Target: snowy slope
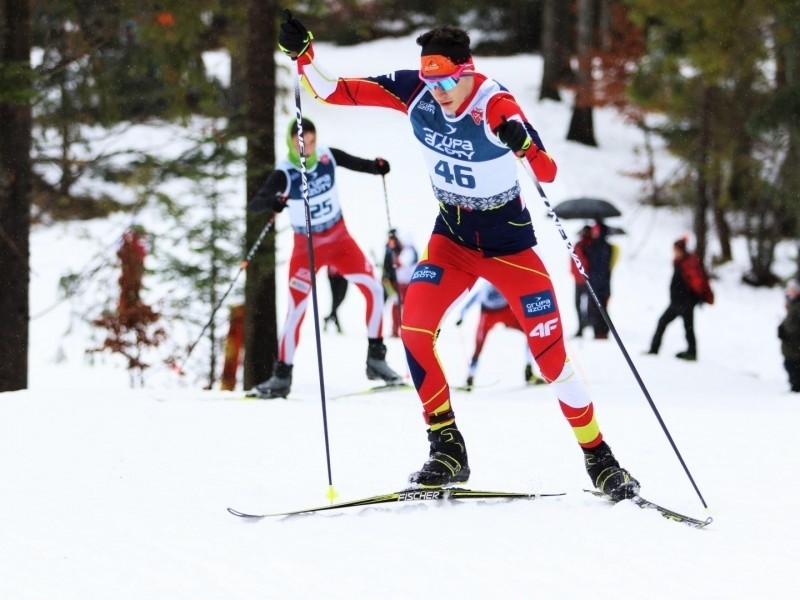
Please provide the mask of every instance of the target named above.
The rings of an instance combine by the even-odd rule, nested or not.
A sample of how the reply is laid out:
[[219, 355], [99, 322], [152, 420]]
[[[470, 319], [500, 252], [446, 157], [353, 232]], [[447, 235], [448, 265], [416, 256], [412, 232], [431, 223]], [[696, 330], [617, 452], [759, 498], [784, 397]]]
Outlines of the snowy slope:
[[[716, 520], [706, 531], [693, 530], [627, 504], [613, 506], [581, 492], [589, 483], [574, 439], [548, 389], [522, 387], [522, 338], [517, 331], [492, 331], [485, 348], [473, 393], [454, 392], [454, 407], [469, 448], [473, 488], [568, 492], [563, 498], [530, 501], [403, 505], [251, 523], [231, 517], [224, 508], [267, 511], [324, 504], [328, 477], [312, 318], [306, 321], [290, 400], [242, 401], [239, 393], [197, 392], [169, 371], [150, 375], [146, 389], [129, 390], [127, 373], [112, 358], [86, 362], [87, 330], [69, 311], [92, 315], [102, 307], [102, 292], [61, 304], [32, 322], [31, 389], [0, 396], [0, 599], [56, 599], [406, 598], [413, 594], [445, 593], [460, 598], [800, 598], [793, 572], [799, 551], [800, 519], [792, 504], [799, 488], [794, 443], [800, 403], [787, 389], [775, 329], [783, 314], [782, 291], [744, 288], [737, 281], [747, 261], [741, 240], [735, 246], [736, 263], [719, 269], [714, 285], [718, 302], [695, 312], [700, 360], [690, 364], [672, 358], [683, 346], [681, 323], [669, 327], [660, 357], [642, 355], [668, 297], [672, 240], [691, 229], [688, 215], [638, 206], [638, 183], [620, 174], [639, 165], [640, 135], [608, 110], [595, 112], [599, 149], [564, 142], [570, 103], [536, 102], [541, 63], [535, 56], [477, 59], [478, 66], [515, 91], [560, 167], [558, 182], [544, 187], [552, 202], [586, 194], [607, 197], [622, 209], [621, 257], [613, 276], [609, 315]], [[353, 289], [341, 309], [344, 334], [322, 334], [332, 481], [342, 500], [399, 489], [428, 453], [420, 404], [413, 391], [342, 398], [336, 396], [366, 387], [363, 301]], [[619, 458], [642, 482], [644, 496], [699, 517], [706, 513], [614, 340], [568, 339], [568, 349], [595, 402], [601, 428]], [[320, 142], [365, 157], [380, 155], [392, 162], [387, 182], [392, 222], [424, 244], [436, 215], [420, 156], [403, 117], [382, 110], [324, 107], [303, 94], [303, 109], [317, 124]], [[32, 315], [54, 304], [57, 278], [69, 269], [78, 270], [118, 234], [126, 218], [35, 231], [32, 242]], [[368, 253], [380, 256], [388, 221], [380, 178], [340, 171], [347, 225]], [[354, 76], [415, 65], [417, 51], [411, 39], [379, 41], [359, 49], [319, 46], [328, 66]], [[523, 190], [535, 219], [541, 250], [555, 280], [567, 333], [576, 327], [567, 254], [532, 185], [523, 178]], [[451, 313], [444, 325], [438, 351], [453, 384], [464, 382], [477, 316], [474, 312], [457, 328]], [[404, 372], [404, 356], [399, 339], [387, 339], [390, 365]], [[791, 275], [791, 251], [783, 248], [778, 273]], [[279, 234], [279, 253], [289, 256], [292, 234]], [[319, 285], [321, 310], [328, 311], [329, 294], [323, 277]], [[564, 224], [572, 238], [583, 223], [568, 221]], [[661, 173], [668, 173], [672, 160], [660, 154]], [[243, 206], [242, 194], [231, 194], [231, 207]], [[289, 121], [290, 97], [277, 130]], [[103, 293], [113, 295], [113, 274]]]

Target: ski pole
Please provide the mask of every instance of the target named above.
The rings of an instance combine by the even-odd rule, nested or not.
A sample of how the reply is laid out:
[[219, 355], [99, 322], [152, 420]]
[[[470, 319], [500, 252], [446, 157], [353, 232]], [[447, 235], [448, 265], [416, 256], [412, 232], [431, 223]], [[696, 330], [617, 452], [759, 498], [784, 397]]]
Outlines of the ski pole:
[[386, 176], [381, 174], [382, 180], [384, 193], [385, 205], [387, 220], [389, 231], [392, 231], [393, 228], [390, 215], [388, 194], [386, 180]]
[[[307, 236], [311, 285], [313, 317], [315, 333], [321, 402], [328, 480], [328, 490], [327, 497], [332, 503], [337, 495], [333, 486], [330, 451], [324, 378], [321, 344], [320, 326], [313, 241], [313, 235], [311, 225], [310, 206], [305, 156], [305, 151], [302, 122], [302, 111], [300, 95], [300, 68], [298, 63], [295, 71], [294, 84], [294, 90], [297, 130], [298, 135], [301, 179], [301, 188], [304, 202]], [[289, 20], [293, 17], [289, 10], [285, 9], [285, 20]]]
[[528, 161], [523, 156], [520, 160], [525, 170], [532, 180], [543, 201], [548, 213], [565, 243], [573, 261], [584, 280], [591, 296], [614, 338], [663, 431], [700, 500], [704, 508], [708, 507], [698, 487], [672, 437], [646, 386], [631, 358], [606, 310], [603, 306], [590, 283], [587, 275], [560, 221]]
[[[183, 360], [183, 365], [185, 365], [190, 357], [194, 349], [201, 340], [206, 331], [213, 321], [217, 312], [225, 300], [232, 290], [238, 278], [244, 270], [246, 270], [253, 256], [267, 234], [274, 227], [274, 215], [265, 225], [262, 229], [259, 235], [241, 263], [228, 288], [216, 305], [213, 307], [211, 315], [194, 342], [190, 345], [187, 353]], [[171, 368], [179, 375], [185, 375], [183, 367], [174, 361]]]

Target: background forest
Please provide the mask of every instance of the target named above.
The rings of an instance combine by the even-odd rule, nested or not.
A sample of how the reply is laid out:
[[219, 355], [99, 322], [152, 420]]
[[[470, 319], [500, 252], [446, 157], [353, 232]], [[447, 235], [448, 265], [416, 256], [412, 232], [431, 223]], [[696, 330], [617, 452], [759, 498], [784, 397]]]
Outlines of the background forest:
[[[164, 267], [190, 291], [175, 296], [172, 315], [145, 311], [140, 301], [130, 313], [114, 307], [97, 324], [109, 330], [104, 349], [123, 353], [139, 374], [148, 366], [137, 359], [136, 347], [160, 344], [159, 318], [177, 318], [191, 302], [202, 301], [206, 314], [181, 317], [210, 343], [208, 388], [216, 382], [214, 350], [218, 336], [214, 313], [229, 286], [231, 269], [251, 248], [255, 250], [245, 273], [244, 379], [245, 388], [269, 376], [277, 344], [275, 232], [266, 227], [271, 215], [246, 215], [246, 202], [276, 162], [275, 121], [292, 91], [277, 88], [276, 69], [290, 67], [276, 55], [276, 33], [284, 7], [299, 15], [320, 40], [345, 45], [414, 33], [446, 21], [468, 28], [480, 55], [540, 54], [544, 60], [540, 97], [573, 104], [567, 139], [580, 144], [597, 145], [592, 110], [613, 105], [650, 140], [664, 142], [679, 161], [673, 173], [656, 173], [654, 164], [626, 175], [642, 180], [642, 203], [691, 212], [697, 249], [710, 267], [731, 261], [731, 238], [746, 238], [750, 265], [741, 275], [742, 285], [772, 286], [783, 282], [772, 272], [777, 243], [800, 238], [800, 77], [800, 4], [791, 0], [732, 0], [724, 2], [631, 0], [514, 0], [500, 5], [479, 0], [432, 3], [377, 0], [308, 1], [284, 4], [268, 0], [198, 0], [191, 2], [108, 0], [0, 0], [0, 357], [0, 392], [27, 388], [31, 227], [47, 227], [64, 220], [95, 219], [124, 211], [134, 228], [138, 211], [158, 206], [175, 237], [159, 242], [168, 248], [182, 244], [193, 248], [197, 261], [178, 253]], [[170, 157], [115, 143], [143, 123], [181, 128], [199, 117], [205, 120], [202, 132]], [[160, 187], [173, 180], [191, 184], [212, 218], [201, 226], [187, 226], [187, 207]], [[245, 179], [239, 216], [217, 211], [217, 198], [233, 176]], [[68, 298], [98, 266], [87, 264], [85, 270], [62, 277], [62, 294]], [[220, 78], [207, 60], [215, 52], [230, 56], [230, 77]], [[194, 348], [193, 344], [175, 355], [176, 363]], [[244, 240], [235, 224], [246, 219]]]

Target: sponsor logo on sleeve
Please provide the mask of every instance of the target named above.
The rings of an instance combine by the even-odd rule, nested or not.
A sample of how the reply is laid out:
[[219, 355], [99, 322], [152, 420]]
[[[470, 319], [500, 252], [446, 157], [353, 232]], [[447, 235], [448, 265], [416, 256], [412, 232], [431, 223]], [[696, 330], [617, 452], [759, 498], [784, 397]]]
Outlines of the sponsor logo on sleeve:
[[440, 282], [443, 274], [443, 270], [442, 268], [432, 264], [419, 264], [416, 268], [411, 278], [410, 283], [424, 282], [431, 283], [438, 285]]

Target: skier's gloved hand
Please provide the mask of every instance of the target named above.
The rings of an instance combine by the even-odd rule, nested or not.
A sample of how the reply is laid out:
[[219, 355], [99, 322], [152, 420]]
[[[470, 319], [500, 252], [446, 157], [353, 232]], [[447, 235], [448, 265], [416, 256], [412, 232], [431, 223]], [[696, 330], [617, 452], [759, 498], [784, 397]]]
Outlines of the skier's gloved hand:
[[307, 50], [313, 37], [313, 35], [299, 20], [292, 16], [290, 11], [285, 10], [285, 20], [281, 23], [279, 35], [279, 46], [280, 50], [295, 60]]
[[381, 175], [387, 175], [390, 171], [390, 166], [388, 161], [378, 156], [375, 160], [376, 169], [377, 173]]
[[514, 152], [527, 151], [532, 144], [532, 140], [527, 130], [523, 124], [516, 120], [509, 121], [504, 118], [503, 123], [496, 128], [493, 133], [498, 136], [499, 140]]
[[285, 209], [288, 198], [289, 197], [285, 195], [278, 192], [268, 200], [269, 207], [275, 212], [279, 213]]

